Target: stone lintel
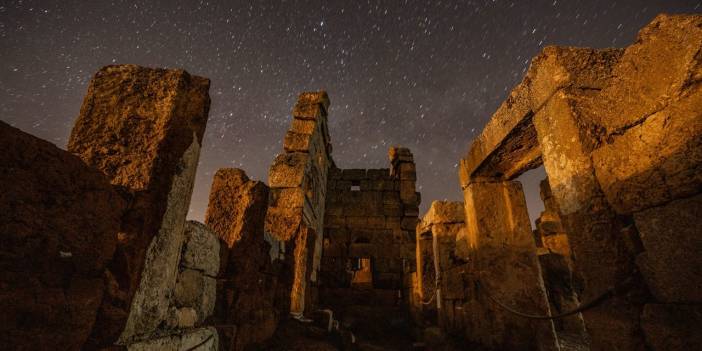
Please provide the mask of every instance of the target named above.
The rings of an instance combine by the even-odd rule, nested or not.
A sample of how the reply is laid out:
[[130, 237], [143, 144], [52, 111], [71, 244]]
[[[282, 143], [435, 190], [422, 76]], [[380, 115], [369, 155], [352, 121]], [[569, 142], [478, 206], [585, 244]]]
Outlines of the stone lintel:
[[538, 167], [541, 163], [536, 134], [531, 122], [532, 116], [542, 108], [555, 92], [566, 87], [573, 87], [583, 89], [600, 89], [609, 77], [613, 66], [622, 54], [623, 50], [613, 49], [596, 50], [587, 48], [575, 48], [551, 46], [545, 48], [538, 56], [534, 58], [527, 74], [521, 83], [515, 87], [508, 97], [497, 110], [480, 135], [474, 139], [467, 155], [462, 161], [461, 184], [464, 188], [468, 183], [467, 179], [481, 176], [496, 177], [509, 180], [532, 168]]

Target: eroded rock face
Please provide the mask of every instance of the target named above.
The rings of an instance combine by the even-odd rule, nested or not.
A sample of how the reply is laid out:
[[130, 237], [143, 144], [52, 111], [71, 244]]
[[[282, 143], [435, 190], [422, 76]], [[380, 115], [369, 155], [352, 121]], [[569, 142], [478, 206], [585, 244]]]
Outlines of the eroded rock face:
[[94, 347], [112, 344], [120, 334], [123, 342], [135, 340], [154, 331], [167, 315], [169, 296], [159, 291], [171, 291], [175, 285], [176, 269], [183, 239], [183, 230], [209, 107], [209, 80], [191, 75], [182, 70], [150, 69], [132, 65], [104, 66], [93, 78], [68, 144], [68, 150], [76, 154], [88, 164], [106, 174], [112, 184], [121, 188], [128, 194], [130, 206], [120, 227], [116, 252], [109, 269], [109, 288], [104, 298], [90, 344]]
[[223, 270], [219, 273], [220, 281], [218, 285], [215, 319], [221, 324], [234, 326], [223, 330], [224, 345], [233, 350], [240, 350], [265, 341], [273, 335], [278, 319], [275, 303], [277, 277], [270, 253], [270, 245], [266, 240], [264, 233], [264, 221], [268, 200], [268, 187], [261, 182], [250, 180], [241, 169], [219, 169], [214, 177], [205, 221], [220, 239], [223, 250], [222, 259]]
[[53, 349], [75, 350], [82, 348], [92, 329], [105, 289], [106, 268], [114, 254], [120, 222], [126, 203], [103, 174], [87, 166], [81, 159], [46, 142], [0, 122], [0, 184], [4, 185], [0, 197], [0, 311], [0, 343], [4, 348], [30, 350]]

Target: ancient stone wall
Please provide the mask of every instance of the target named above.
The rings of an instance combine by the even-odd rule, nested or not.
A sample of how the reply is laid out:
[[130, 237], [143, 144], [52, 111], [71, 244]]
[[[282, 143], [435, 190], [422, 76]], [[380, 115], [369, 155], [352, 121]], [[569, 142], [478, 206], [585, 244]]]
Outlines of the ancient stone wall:
[[[320, 275], [320, 305], [338, 312], [359, 332], [364, 328], [373, 333], [390, 326], [391, 318], [407, 318], [412, 273], [415, 269], [415, 233], [420, 198], [415, 189], [416, 176], [412, 154], [406, 148], [391, 148], [390, 153], [391, 169], [344, 169], [332, 168], [329, 173], [324, 235], [324, 245]], [[368, 316], [363, 322], [359, 319]]]
[[[410, 153], [402, 163], [408, 166], [404, 177], [399, 173], [392, 174], [390, 169], [331, 169], [329, 177], [322, 271], [324, 288], [345, 288], [350, 287], [353, 274], [347, 266], [353, 258], [370, 258], [373, 272], [371, 287], [383, 289], [400, 289], [407, 288], [403, 281], [405, 269], [413, 270], [414, 262], [414, 239], [418, 208], [418, 199], [414, 186], [414, 172], [409, 169], [414, 167]], [[405, 192], [413, 195], [404, 197], [401, 189], [404, 183]]]
[[323, 225], [325, 208], [327, 173], [333, 162], [330, 155], [331, 147], [326, 119], [329, 100], [325, 92], [301, 93], [293, 111], [292, 125], [284, 140], [284, 153], [278, 155], [272, 165], [269, 172], [270, 199], [266, 216], [265, 231], [283, 244], [284, 270], [280, 293], [290, 296], [289, 304], [281, 307], [295, 314], [300, 315], [311, 308], [315, 299], [317, 275], [321, 258]]

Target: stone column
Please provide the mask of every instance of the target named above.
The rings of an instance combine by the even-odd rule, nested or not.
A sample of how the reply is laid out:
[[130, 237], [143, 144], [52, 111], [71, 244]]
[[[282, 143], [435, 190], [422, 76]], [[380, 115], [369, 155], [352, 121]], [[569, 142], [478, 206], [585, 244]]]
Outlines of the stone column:
[[536, 315], [545, 315], [550, 312], [538, 263], [523, 191], [520, 183], [511, 181], [474, 181], [468, 183], [464, 188], [466, 227], [474, 273], [480, 282], [478, 300], [467, 305], [469, 311], [464, 311], [468, 319], [471, 337], [481, 344], [503, 350], [521, 350], [525, 349], [558, 350], [553, 324], [549, 321], [527, 319], [510, 313], [489, 299], [488, 295], [513, 309]]
[[106, 174], [112, 184], [122, 189], [130, 199], [130, 207], [124, 217], [118, 238], [117, 249], [107, 276], [111, 287], [106, 292], [89, 345], [93, 347], [111, 345], [121, 333], [121, 342], [134, 341], [152, 334], [168, 314], [169, 296], [163, 291], [172, 291], [175, 285], [179, 255], [184, 238], [183, 232], [209, 108], [209, 80], [191, 75], [182, 70], [149, 69], [133, 65], [105, 66], [92, 79], [68, 144], [68, 150], [82, 158], [84, 162]]
[[[595, 177], [595, 171], [590, 154], [594, 145], [581, 131], [579, 118], [573, 98], [564, 91], [558, 91], [535, 116], [534, 120], [542, 150], [542, 156], [553, 194], [559, 208], [562, 222], [568, 235], [569, 243], [576, 255], [575, 265], [585, 284], [580, 300], [586, 303], [613, 286], [634, 276], [633, 255], [628, 251], [624, 236], [620, 231], [622, 226], [617, 220], [616, 215], [608, 203]], [[644, 346], [638, 324], [642, 306], [640, 303], [620, 295], [584, 312], [583, 316], [592, 341], [592, 348], [598, 350], [637, 350]]]

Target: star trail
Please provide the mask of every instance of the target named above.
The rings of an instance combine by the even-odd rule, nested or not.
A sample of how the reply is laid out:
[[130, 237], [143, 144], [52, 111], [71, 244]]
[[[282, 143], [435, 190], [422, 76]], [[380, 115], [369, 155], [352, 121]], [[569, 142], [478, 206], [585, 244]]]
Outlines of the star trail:
[[[64, 148], [92, 74], [103, 65], [129, 63], [153, 67], [183, 68], [192, 74], [210, 78], [212, 103], [189, 217], [202, 220], [213, 174], [219, 167], [242, 167], [252, 178], [266, 181], [269, 164], [282, 149], [282, 139], [289, 126], [291, 109], [300, 91], [326, 89], [331, 99], [329, 122], [335, 163], [342, 168], [388, 168], [387, 148], [398, 144], [414, 151], [423, 212], [434, 199], [461, 200], [456, 165], [495, 110], [525, 73], [532, 58], [548, 45], [596, 47], [623, 47], [634, 41], [637, 31], [659, 13], [700, 12], [701, 1], [274, 1], [67, 1], [2, 1], [0, 9], [0, 119]], [[538, 181], [545, 176], [542, 170], [523, 175], [530, 208], [539, 208]]]

